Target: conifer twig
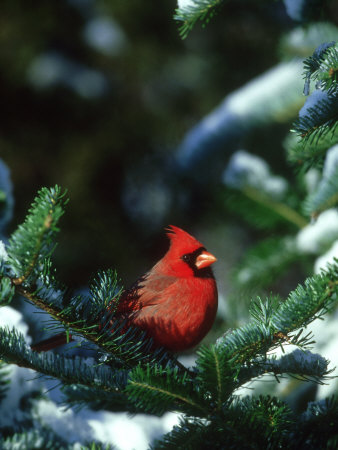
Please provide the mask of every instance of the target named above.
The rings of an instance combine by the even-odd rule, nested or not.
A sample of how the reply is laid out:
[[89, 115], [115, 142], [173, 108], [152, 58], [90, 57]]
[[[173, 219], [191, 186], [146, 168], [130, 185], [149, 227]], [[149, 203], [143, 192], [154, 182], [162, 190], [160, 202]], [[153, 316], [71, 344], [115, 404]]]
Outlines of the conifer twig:
[[257, 190], [252, 188], [245, 187], [241, 190], [246, 196], [256, 202], [265, 206], [269, 208], [288, 221], [296, 226], [301, 229], [307, 225], [307, 220], [296, 211], [287, 205], [283, 203], [275, 201], [267, 197]]

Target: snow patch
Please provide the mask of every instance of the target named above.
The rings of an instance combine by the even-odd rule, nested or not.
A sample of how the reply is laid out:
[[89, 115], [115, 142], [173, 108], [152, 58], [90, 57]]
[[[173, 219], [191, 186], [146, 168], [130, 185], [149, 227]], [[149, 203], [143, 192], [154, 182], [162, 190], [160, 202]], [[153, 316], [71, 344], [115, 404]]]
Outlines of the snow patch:
[[330, 178], [334, 172], [335, 172], [338, 167], [338, 144], [335, 145], [328, 150], [326, 155], [325, 162], [323, 170], [323, 178]]
[[251, 154], [242, 149], [233, 154], [225, 171], [223, 177], [223, 182], [232, 188], [239, 189], [249, 186], [264, 192], [265, 193], [274, 198], [279, 199], [284, 195], [287, 188], [287, 181], [281, 177], [272, 175], [268, 164], [261, 158]]
[[303, 228], [297, 235], [296, 240], [297, 247], [301, 252], [306, 253], [319, 254], [327, 249], [328, 246], [338, 238], [338, 211], [334, 209], [330, 209], [323, 212], [314, 223], [312, 223]]
[[331, 247], [328, 252], [327, 252], [316, 260], [315, 262], [314, 271], [316, 273], [320, 273], [322, 269], [327, 269], [328, 264], [333, 264], [334, 260], [334, 258], [338, 259], [338, 240], [334, 242], [334, 243]]
[[193, 0], [178, 0], [178, 7], [179, 9], [183, 9], [187, 7], [194, 6], [195, 6], [195, 1]]
[[0, 240], [0, 262], [4, 262], [8, 260], [8, 256], [4, 242]]

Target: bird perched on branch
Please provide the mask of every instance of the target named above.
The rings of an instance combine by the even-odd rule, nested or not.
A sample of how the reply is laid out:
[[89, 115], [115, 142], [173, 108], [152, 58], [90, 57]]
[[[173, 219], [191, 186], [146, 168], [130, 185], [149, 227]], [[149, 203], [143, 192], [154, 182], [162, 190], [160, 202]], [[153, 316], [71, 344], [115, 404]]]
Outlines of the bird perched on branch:
[[[130, 325], [138, 327], [145, 331], [149, 337], [152, 337], [155, 345], [162, 346], [171, 351], [175, 352], [184, 351], [197, 345], [205, 336], [213, 325], [217, 310], [218, 298], [216, 282], [210, 266], [216, 261], [215, 256], [208, 252], [202, 244], [185, 231], [175, 226], [168, 226], [167, 235], [170, 241], [170, 246], [164, 257], [157, 262], [153, 268], [140, 278], [127, 290], [122, 293], [115, 315], [126, 319], [127, 326]], [[35, 351], [46, 351], [67, 342], [66, 337], [59, 334], [32, 347]]]

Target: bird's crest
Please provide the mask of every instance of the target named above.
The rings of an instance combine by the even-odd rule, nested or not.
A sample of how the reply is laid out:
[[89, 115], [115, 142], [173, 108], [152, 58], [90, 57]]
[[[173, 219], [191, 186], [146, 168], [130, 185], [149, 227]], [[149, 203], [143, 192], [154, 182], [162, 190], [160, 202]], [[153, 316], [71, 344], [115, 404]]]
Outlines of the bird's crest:
[[171, 243], [171, 247], [173, 246], [183, 248], [187, 251], [193, 251], [198, 248], [203, 247], [203, 245], [196, 239], [188, 233], [180, 228], [173, 225], [169, 225], [166, 229], [168, 238], [169, 238]]

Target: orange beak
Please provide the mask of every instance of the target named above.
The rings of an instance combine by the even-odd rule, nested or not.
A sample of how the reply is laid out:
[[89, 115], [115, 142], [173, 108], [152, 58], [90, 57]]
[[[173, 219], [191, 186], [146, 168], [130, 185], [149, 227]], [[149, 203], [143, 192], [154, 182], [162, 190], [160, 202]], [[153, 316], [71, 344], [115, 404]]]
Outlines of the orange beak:
[[218, 260], [217, 259], [214, 255], [206, 251], [203, 251], [196, 259], [195, 266], [198, 268], [196, 269], [201, 269], [209, 266]]

